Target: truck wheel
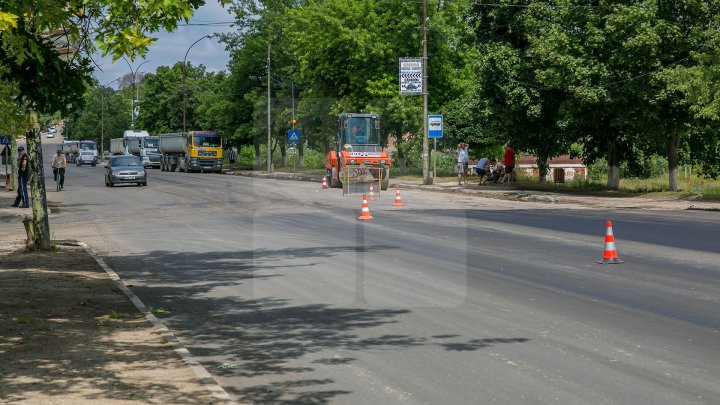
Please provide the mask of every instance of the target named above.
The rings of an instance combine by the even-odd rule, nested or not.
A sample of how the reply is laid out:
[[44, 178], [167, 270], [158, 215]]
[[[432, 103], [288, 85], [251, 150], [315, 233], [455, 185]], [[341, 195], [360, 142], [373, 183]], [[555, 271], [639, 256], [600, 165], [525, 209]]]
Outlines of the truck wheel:
[[170, 170], [171, 172], [175, 172], [176, 170], [176, 166], [175, 164], [171, 164], [170, 166]]
[[387, 190], [389, 186], [389, 177], [387, 178], [383, 178], [382, 182], [381, 183], [381, 190]]

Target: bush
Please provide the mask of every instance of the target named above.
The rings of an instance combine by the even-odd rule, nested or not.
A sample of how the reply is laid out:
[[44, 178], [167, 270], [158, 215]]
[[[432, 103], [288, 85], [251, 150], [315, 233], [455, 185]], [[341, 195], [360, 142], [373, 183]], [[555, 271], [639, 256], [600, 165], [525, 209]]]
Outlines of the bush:
[[606, 159], [598, 159], [592, 164], [588, 166], [588, 180], [593, 181], [601, 181], [607, 178], [608, 169], [608, 165]]

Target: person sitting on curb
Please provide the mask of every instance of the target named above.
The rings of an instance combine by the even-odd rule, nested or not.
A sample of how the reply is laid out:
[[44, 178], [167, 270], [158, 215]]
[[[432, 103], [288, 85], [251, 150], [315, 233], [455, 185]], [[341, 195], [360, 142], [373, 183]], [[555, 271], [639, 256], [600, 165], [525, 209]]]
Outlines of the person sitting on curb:
[[490, 166], [492, 183], [498, 183], [500, 180], [504, 172], [504, 168], [502, 164], [494, 158], [493, 157], [490, 161]]

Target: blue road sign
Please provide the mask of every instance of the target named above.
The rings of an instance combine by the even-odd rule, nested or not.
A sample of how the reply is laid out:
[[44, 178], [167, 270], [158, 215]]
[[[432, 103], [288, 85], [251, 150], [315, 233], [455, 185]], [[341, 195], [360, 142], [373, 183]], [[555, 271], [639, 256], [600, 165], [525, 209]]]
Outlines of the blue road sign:
[[428, 138], [443, 138], [443, 115], [428, 115]]
[[2, 136], [1, 138], [0, 136], [0, 145], [8, 145], [12, 142], [10, 142], [10, 138], [6, 136]]
[[299, 143], [300, 141], [301, 134], [300, 130], [294, 129], [289, 129], [287, 133], [289, 143]]

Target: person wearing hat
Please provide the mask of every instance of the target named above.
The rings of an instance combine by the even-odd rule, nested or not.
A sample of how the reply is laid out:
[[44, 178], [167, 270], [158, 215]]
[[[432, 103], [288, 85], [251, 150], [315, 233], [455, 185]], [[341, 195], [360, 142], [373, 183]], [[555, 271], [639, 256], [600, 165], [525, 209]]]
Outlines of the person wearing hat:
[[27, 191], [27, 186], [29, 175], [29, 162], [28, 157], [23, 146], [18, 146], [18, 185], [17, 196], [13, 205], [13, 207], [29, 208], [29, 199]]
[[67, 161], [65, 156], [62, 151], [62, 149], [58, 149], [56, 155], [52, 159], [51, 165], [53, 170], [54, 178], [55, 182], [59, 181], [59, 187], [61, 191], [64, 186], [64, 182], [65, 172], [67, 165]]

